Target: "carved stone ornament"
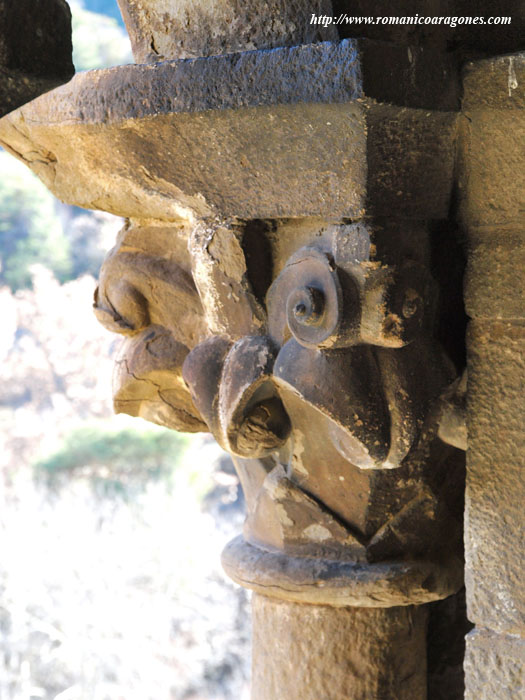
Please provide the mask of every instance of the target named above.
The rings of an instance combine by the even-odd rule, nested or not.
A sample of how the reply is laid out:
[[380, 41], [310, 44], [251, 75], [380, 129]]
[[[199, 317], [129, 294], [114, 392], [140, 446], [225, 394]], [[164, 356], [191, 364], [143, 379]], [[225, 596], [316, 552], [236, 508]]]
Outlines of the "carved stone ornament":
[[[243, 534], [227, 546], [222, 558], [227, 573], [242, 586], [255, 589], [252, 700], [370, 700], [374, 697], [416, 699], [460, 696], [463, 636], [461, 598], [463, 578], [462, 528], [465, 454], [465, 317], [461, 299], [462, 253], [451, 215], [461, 148], [459, 68], [446, 36], [415, 35], [404, 27], [354, 38], [306, 21], [313, 14], [331, 14], [331, 3], [320, 0], [238, 2], [119, 0], [138, 64], [84, 74], [0, 120], [0, 144], [28, 164], [53, 192], [66, 202], [123, 216], [127, 222], [103, 267], [95, 300], [96, 315], [106, 327], [124, 336], [115, 373], [115, 409], [182, 431], [210, 431], [234, 460], [246, 498], [247, 515]], [[456, 696], [448, 692], [448, 672], [456, 674]], [[440, 695], [431, 690], [432, 683], [447, 687]]]
[[[233, 580], [254, 590], [252, 700], [416, 700], [463, 697], [462, 663], [466, 621], [462, 600], [463, 564], [462, 529], [467, 403], [469, 442], [465, 543], [468, 614], [478, 629], [468, 635], [466, 698], [516, 697], [522, 655], [523, 591], [519, 569], [523, 417], [523, 288], [523, 90], [525, 70], [523, 51], [524, 1], [479, 2], [477, 12], [509, 23], [468, 23], [472, 3], [439, 0], [337, 3], [326, 0], [118, 0], [138, 64], [79, 74], [73, 80], [0, 119], [0, 145], [27, 164], [57, 196], [73, 205], [115, 213], [128, 221], [102, 270], [94, 308], [103, 325], [125, 336], [115, 376], [115, 409], [184, 431], [208, 430], [233, 457], [247, 501], [245, 532], [226, 547], [222, 562]], [[19, 40], [6, 35], [8, 87], [19, 68]], [[310, 21], [343, 13], [384, 18], [381, 24]], [[65, 6], [64, 0], [0, 2], [0, 7], [22, 6]], [[431, 24], [385, 23], [387, 16], [433, 18]], [[466, 315], [461, 296], [465, 254], [468, 258], [465, 300], [470, 326], [465, 349]], [[56, 80], [46, 67], [37, 83]]]
[[0, 143], [26, 162], [59, 197], [78, 206], [103, 209], [127, 218], [126, 225], [102, 269], [94, 307], [103, 325], [125, 336], [115, 376], [115, 409], [182, 431], [209, 430], [234, 459], [248, 504], [244, 533], [224, 552], [224, 566], [236, 581], [270, 596], [301, 602], [363, 607], [413, 605], [446, 597], [461, 588], [464, 457], [458, 377], [464, 365], [453, 347], [465, 328], [447, 329], [463, 311], [457, 307], [459, 284], [450, 293], [449, 272], [435, 258], [455, 236], [447, 234], [456, 149], [458, 91], [454, 63], [440, 51], [409, 51], [403, 46], [366, 38], [239, 52], [167, 61], [78, 74], [71, 82], [0, 120]]
[[363, 221], [289, 220], [247, 221], [233, 220], [202, 220], [194, 225], [135, 227], [129, 223], [103, 265], [95, 300], [96, 317], [108, 328], [126, 336], [117, 365], [114, 391], [116, 412], [126, 412], [181, 431], [211, 431], [220, 445], [232, 455], [246, 496], [247, 512], [244, 535], [228, 545], [222, 560], [233, 579], [262, 593], [292, 601], [382, 607], [429, 602], [456, 592], [462, 581], [461, 535], [463, 456], [448, 440], [457, 371], [435, 337], [437, 288], [428, 265], [428, 233], [423, 224], [405, 223], [402, 249], [395, 225], [386, 220]]

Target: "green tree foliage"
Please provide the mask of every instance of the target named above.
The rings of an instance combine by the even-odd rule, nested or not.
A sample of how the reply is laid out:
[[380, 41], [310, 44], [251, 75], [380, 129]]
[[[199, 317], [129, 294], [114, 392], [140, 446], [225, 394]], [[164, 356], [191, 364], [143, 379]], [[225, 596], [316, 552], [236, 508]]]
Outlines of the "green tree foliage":
[[57, 211], [54, 198], [36, 176], [28, 169], [5, 152], [0, 151], [0, 284], [8, 284], [13, 291], [31, 286], [30, 268], [32, 264], [40, 263], [51, 269], [60, 281], [68, 280], [71, 268], [69, 244], [64, 234], [60, 218]]
[[35, 474], [53, 488], [58, 488], [72, 478], [83, 478], [89, 481], [97, 493], [106, 496], [120, 495], [129, 496], [142, 490], [150, 480], [169, 479], [177, 467], [188, 443], [187, 437], [173, 431], [163, 430], [147, 430], [125, 429], [114, 431], [96, 425], [80, 427], [67, 435], [61, 446], [55, 453], [35, 464]]

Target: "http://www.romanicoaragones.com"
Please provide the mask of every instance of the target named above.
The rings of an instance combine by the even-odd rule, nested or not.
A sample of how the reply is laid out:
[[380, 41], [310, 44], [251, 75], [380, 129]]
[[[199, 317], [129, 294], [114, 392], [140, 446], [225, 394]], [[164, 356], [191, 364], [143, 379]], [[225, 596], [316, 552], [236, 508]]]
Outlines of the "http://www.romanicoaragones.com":
[[418, 14], [411, 16], [378, 16], [374, 17], [368, 16], [349, 16], [346, 12], [335, 16], [329, 15], [320, 15], [312, 14], [310, 20], [310, 25], [319, 25], [325, 27], [332, 25], [349, 25], [356, 24], [379, 25], [448, 25], [452, 28], [463, 25], [508, 25], [512, 23], [512, 18], [508, 16], [504, 17], [493, 16], [489, 17], [479, 16], [421, 16]]

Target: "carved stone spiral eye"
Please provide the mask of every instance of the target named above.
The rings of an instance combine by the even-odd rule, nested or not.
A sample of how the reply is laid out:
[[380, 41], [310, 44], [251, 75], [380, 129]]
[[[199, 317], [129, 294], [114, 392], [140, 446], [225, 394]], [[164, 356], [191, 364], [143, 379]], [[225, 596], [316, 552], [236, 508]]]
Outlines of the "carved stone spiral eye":
[[[281, 345], [292, 336], [302, 345], [308, 347], [334, 348], [347, 343], [360, 313], [359, 301], [356, 289], [350, 279], [342, 279], [335, 267], [330, 256], [322, 251], [308, 247], [300, 250], [289, 259], [286, 266], [268, 292], [267, 299], [270, 335], [277, 344]], [[346, 307], [347, 313], [343, 315], [343, 303]]]
[[294, 322], [301, 326], [318, 326], [322, 321], [325, 308], [325, 298], [322, 291], [314, 287], [301, 287], [290, 294], [287, 301], [287, 315], [290, 322]]
[[320, 274], [314, 275], [308, 285], [292, 290], [287, 299], [287, 322], [292, 335], [302, 344], [316, 346], [320, 345], [329, 339], [335, 332], [339, 324], [340, 290], [336, 279], [327, 274], [324, 280]]

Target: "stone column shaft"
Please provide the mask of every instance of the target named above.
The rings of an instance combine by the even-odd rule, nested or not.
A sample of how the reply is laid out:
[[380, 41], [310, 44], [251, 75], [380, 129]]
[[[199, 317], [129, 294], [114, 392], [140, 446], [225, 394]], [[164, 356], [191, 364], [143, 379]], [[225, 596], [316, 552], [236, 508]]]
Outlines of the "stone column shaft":
[[525, 696], [525, 578], [524, 573], [525, 531], [523, 523], [525, 496], [525, 92], [525, 56], [518, 54], [469, 64], [465, 73], [464, 124], [461, 188], [463, 199], [462, 217], [469, 235], [469, 261], [465, 292], [467, 311], [471, 318], [468, 336], [468, 391], [467, 414], [468, 439], [465, 536], [468, 615], [477, 628], [467, 636], [466, 677], [466, 699], [471, 700], [503, 700]]
[[414, 606], [383, 608], [334, 607], [317, 605], [291, 603], [256, 594], [252, 598], [253, 647], [252, 700], [375, 700], [424, 700], [427, 696], [426, 633], [427, 606]]

